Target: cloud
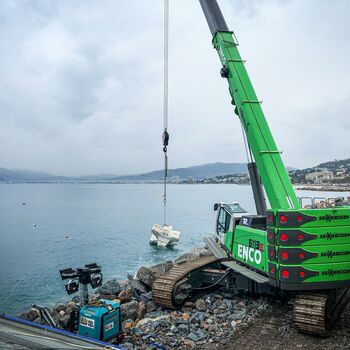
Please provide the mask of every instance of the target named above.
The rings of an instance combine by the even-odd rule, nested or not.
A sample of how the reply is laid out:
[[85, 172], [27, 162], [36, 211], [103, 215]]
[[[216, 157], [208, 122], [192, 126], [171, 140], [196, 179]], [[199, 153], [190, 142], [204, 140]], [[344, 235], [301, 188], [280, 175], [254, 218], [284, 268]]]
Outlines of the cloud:
[[[42, 1], [16, 1], [0, 3], [0, 69], [2, 77], [0, 87], [0, 136], [3, 142], [3, 151], [0, 155], [0, 166], [44, 170], [59, 174], [73, 175], [104, 172], [129, 173], [146, 171], [163, 166], [160, 137], [162, 130], [162, 66], [163, 44], [162, 1], [147, 0], [143, 1], [71, 1], [50, 2]], [[349, 73], [348, 16], [350, 4], [344, 0], [333, 4], [317, 1], [222, 1], [220, 3], [229, 27], [234, 29], [239, 41], [242, 56], [247, 59], [247, 67], [274, 135], [288, 165], [300, 167], [310, 166], [333, 158], [349, 157], [349, 145], [347, 137], [350, 128], [348, 114], [350, 90], [347, 80]], [[245, 155], [240, 126], [232, 110], [226, 82], [219, 77], [220, 64], [216, 52], [212, 49], [210, 34], [198, 1], [177, 0], [171, 2], [170, 41], [170, 94], [169, 117], [170, 135], [169, 158], [172, 167], [219, 161], [245, 161]]]

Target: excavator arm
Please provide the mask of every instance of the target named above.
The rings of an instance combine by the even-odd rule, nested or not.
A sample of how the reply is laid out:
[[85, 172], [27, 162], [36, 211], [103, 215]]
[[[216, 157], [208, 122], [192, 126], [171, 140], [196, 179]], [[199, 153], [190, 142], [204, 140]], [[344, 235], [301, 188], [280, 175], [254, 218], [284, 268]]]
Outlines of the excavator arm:
[[[199, 0], [213, 37], [212, 42], [214, 47], [217, 51], [222, 64], [221, 72], [221, 76], [227, 79], [229, 86], [229, 91], [232, 99], [232, 103], [235, 107], [235, 112], [238, 116], [245, 132], [249, 147], [253, 156], [270, 204], [272, 209], [299, 209], [300, 205], [281, 157], [261, 107], [261, 103], [258, 99], [245, 68], [245, 61], [242, 59], [238, 50], [238, 43], [233, 32], [229, 30], [216, 0]], [[255, 199], [257, 203], [257, 195], [262, 196], [258, 189], [253, 187]]]

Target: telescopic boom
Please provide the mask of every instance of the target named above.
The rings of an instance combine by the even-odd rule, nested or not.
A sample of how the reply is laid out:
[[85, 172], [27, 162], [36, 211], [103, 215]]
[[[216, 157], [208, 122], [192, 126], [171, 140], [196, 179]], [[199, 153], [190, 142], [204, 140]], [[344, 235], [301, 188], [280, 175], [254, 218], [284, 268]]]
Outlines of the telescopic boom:
[[237, 47], [238, 43], [232, 31], [229, 30], [216, 0], [199, 0], [213, 37], [212, 42], [219, 55], [222, 65], [221, 76], [227, 79], [229, 86], [229, 91], [232, 98], [232, 104], [235, 105], [235, 112], [238, 116], [241, 122], [247, 138], [248, 144], [253, 156], [270, 204], [272, 209], [299, 209], [300, 205], [283, 162], [261, 107], [261, 103], [257, 97]]

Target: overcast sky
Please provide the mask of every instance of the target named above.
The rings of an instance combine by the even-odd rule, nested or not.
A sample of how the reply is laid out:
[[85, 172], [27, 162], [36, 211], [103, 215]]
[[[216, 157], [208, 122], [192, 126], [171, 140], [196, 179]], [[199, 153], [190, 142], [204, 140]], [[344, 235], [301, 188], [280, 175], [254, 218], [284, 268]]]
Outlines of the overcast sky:
[[[103, 173], [135, 173], [161, 168], [163, 163], [161, 142], [162, 124], [163, 0], [31, 0], [5, 0], [0, 2], [0, 167], [42, 170], [57, 174], [73, 175]], [[329, 160], [350, 157], [350, 21], [350, 1], [303, 0], [277, 1], [219, 0], [228, 25], [237, 34], [241, 53], [258, 95], [263, 101], [263, 108], [286, 165], [298, 167], [311, 166]], [[219, 161], [230, 162], [246, 161], [239, 122], [233, 113], [226, 81], [219, 77], [220, 62], [211, 45], [211, 36], [198, 0], [170, 0], [170, 84], [169, 129], [171, 138], [169, 149], [170, 167], [178, 167]]]

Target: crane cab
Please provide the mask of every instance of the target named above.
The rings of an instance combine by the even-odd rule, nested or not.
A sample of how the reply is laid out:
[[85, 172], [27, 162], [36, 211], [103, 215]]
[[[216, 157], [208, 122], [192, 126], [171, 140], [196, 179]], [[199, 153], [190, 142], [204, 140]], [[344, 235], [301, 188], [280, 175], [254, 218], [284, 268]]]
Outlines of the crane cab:
[[231, 238], [236, 225], [238, 225], [242, 216], [249, 214], [245, 209], [242, 208], [238, 202], [233, 202], [232, 204], [222, 203], [214, 203], [214, 209], [217, 213], [216, 220], [215, 233], [218, 235], [220, 242], [228, 247], [226, 237], [226, 235], [229, 231], [231, 234]]

